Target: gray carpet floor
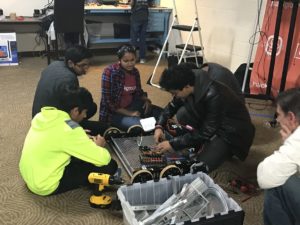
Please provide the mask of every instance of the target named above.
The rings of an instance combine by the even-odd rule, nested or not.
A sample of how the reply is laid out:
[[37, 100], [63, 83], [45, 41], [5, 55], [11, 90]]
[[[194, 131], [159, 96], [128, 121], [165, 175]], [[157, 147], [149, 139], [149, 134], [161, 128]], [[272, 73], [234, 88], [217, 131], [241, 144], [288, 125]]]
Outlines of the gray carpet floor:
[[[18, 224], [27, 225], [44, 224], [71, 225], [123, 224], [122, 212], [118, 211], [95, 209], [89, 206], [88, 201], [91, 194], [90, 190], [82, 188], [55, 196], [43, 197], [34, 195], [27, 190], [19, 174], [18, 165], [23, 143], [27, 132], [30, 126], [32, 102], [36, 86], [43, 68], [47, 66], [46, 59], [37, 57], [20, 58], [20, 66], [0, 67], [0, 102], [1, 106], [0, 117], [0, 168], [1, 172], [0, 181], [0, 224]], [[252, 120], [256, 127], [256, 137], [247, 160], [243, 162], [233, 159], [220, 167], [210, 175], [232, 198], [236, 200], [246, 213], [244, 225], [262, 225], [263, 192], [251, 197], [242, 193], [233, 191], [228, 184], [229, 179], [241, 177], [255, 183], [256, 179], [256, 168], [258, 163], [280, 145], [281, 140], [277, 129], [267, 127], [264, 122], [275, 112], [270, 102], [261, 100], [247, 99], [247, 105], [252, 116]], [[100, 78], [104, 67], [117, 60], [115, 56], [99, 56], [93, 58], [93, 63], [87, 75], [79, 79], [82, 86], [88, 88], [92, 93], [95, 100], [98, 104], [100, 97]], [[148, 93], [154, 104], [164, 106], [170, 99], [170, 94], [145, 84], [154, 68], [155, 61], [154, 56], [145, 64], [136, 66], [141, 70], [143, 87]], [[157, 75], [162, 71], [163, 66], [159, 67]], [[125, 173], [123, 178], [129, 180]], [[115, 195], [113, 190], [108, 194]], [[97, 120], [97, 114], [93, 119]]]

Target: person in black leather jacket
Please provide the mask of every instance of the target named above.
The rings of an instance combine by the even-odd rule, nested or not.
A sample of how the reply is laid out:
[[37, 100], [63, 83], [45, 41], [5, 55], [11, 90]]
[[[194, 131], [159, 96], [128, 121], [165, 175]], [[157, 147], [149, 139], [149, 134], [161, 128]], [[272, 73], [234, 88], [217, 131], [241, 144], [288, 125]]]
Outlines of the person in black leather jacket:
[[[227, 159], [235, 155], [241, 160], [245, 160], [247, 156], [255, 134], [255, 129], [251, 121], [250, 116], [246, 107], [236, 94], [228, 87], [219, 82], [212, 80], [204, 70], [193, 70], [187, 65], [183, 64], [164, 70], [159, 82], [160, 86], [174, 96], [173, 100], [166, 106], [157, 123], [154, 135], [154, 138], [157, 145], [154, 151], [159, 154], [174, 150], [176, 151], [193, 147], [200, 149], [197, 154], [197, 161], [205, 163], [210, 171], [214, 170], [219, 166]], [[169, 119], [175, 117], [178, 123], [191, 130], [180, 136], [177, 136], [169, 140], [163, 140], [164, 136], [164, 129]]]
[[215, 80], [222, 83], [226, 85], [234, 91], [241, 100], [242, 101], [245, 103], [245, 101], [243, 93], [241, 89], [241, 87], [238, 81], [232, 72], [227, 68], [219, 64], [211, 62], [207, 62], [209, 63], [205, 63], [200, 66], [200, 69], [207, 71], [209, 74], [211, 79]]

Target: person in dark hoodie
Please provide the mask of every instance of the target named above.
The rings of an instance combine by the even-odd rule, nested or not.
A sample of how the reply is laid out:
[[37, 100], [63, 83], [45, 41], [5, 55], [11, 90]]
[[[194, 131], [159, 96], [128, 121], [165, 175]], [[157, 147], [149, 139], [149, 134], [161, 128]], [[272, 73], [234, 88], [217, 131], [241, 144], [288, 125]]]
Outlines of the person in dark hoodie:
[[[255, 134], [255, 129], [253, 125], [248, 111], [244, 104], [234, 92], [229, 87], [211, 79], [206, 71], [202, 70], [193, 70], [184, 63], [165, 70], [160, 79], [159, 84], [163, 89], [171, 93], [175, 97], [165, 108], [156, 124], [154, 138], [157, 145], [153, 153], [162, 154], [172, 150], [177, 151], [193, 147], [198, 149], [196, 157], [197, 161], [205, 163], [208, 173], [222, 164], [225, 160], [233, 156], [237, 157], [242, 161], [246, 159]], [[177, 122], [190, 131], [165, 141], [164, 132], [169, 119], [175, 117]]]

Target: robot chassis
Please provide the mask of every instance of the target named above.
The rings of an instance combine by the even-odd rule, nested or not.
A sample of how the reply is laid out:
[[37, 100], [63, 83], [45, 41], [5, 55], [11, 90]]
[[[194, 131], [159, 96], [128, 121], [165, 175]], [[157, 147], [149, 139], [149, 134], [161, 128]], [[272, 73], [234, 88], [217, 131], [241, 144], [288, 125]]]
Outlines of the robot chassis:
[[144, 182], [151, 180], [158, 180], [161, 178], [172, 176], [181, 175], [188, 173], [195, 173], [199, 171], [207, 172], [207, 168], [203, 163], [199, 163], [193, 159], [194, 149], [188, 149], [185, 155], [174, 153], [170, 153], [161, 155], [152, 153], [154, 146], [154, 140], [153, 135], [147, 134], [144, 136], [137, 136], [134, 134], [123, 133], [119, 130], [113, 128], [104, 136], [112, 149], [113, 149], [131, 178], [131, 183]]

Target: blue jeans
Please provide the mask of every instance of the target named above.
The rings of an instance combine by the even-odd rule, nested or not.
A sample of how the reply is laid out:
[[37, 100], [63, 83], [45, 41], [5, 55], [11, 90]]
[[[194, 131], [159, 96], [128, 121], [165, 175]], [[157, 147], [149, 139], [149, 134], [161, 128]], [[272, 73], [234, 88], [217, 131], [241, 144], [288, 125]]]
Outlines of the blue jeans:
[[281, 186], [271, 189], [265, 190], [264, 211], [264, 225], [300, 225], [300, 179], [298, 176], [294, 175], [287, 180], [286, 183]]
[[131, 34], [130, 32], [131, 40], [131, 44], [136, 47], [138, 47], [140, 51], [139, 55], [140, 59], [145, 59], [146, 55], [146, 32], [148, 21], [138, 21], [132, 20], [131, 23]]
[[140, 120], [142, 118], [152, 117], [153, 116], [157, 120], [159, 117], [162, 110], [161, 108], [155, 105], [152, 105], [152, 108], [150, 112], [146, 114], [144, 113], [143, 104], [144, 106], [144, 101], [140, 100], [134, 100], [132, 104], [125, 109], [127, 109], [133, 111], [139, 111], [141, 116], [140, 117], [128, 116], [123, 115], [118, 113], [114, 113], [112, 116], [112, 126], [116, 127], [124, 131], [126, 131], [131, 127], [135, 125], [141, 125]]

